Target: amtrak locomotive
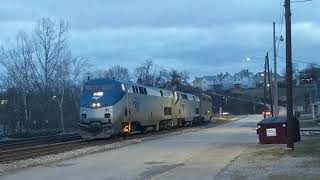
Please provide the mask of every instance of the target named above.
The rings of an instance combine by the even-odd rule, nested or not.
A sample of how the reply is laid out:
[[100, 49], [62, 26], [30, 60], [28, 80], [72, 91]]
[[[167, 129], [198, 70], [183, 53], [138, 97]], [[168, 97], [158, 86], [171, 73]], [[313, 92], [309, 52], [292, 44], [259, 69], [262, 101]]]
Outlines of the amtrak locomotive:
[[86, 82], [80, 99], [80, 115], [81, 119], [80, 128], [82, 138], [106, 138], [117, 135], [139, 132], [143, 133], [147, 131], [157, 131], [165, 129], [169, 129], [175, 127], [190, 125], [194, 123], [199, 123], [212, 119], [212, 106], [211, 97], [202, 93], [197, 96], [192, 94], [152, 87], [135, 84], [125, 83], [110, 79], [94, 79]]

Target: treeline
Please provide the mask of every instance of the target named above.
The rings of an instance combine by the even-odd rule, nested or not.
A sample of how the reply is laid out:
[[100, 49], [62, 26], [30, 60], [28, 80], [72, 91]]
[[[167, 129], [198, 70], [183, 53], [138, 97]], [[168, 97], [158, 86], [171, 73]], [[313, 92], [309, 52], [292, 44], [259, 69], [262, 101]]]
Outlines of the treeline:
[[88, 78], [108, 78], [126, 82], [132, 82], [144, 85], [157, 87], [162, 88], [178, 90], [186, 90], [186, 88], [190, 88], [192, 86], [188, 83], [189, 77], [189, 73], [186, 71], [179, 71], [175, 69], [168, 70], [156, 64], [151, 60], [147, 60], [137, 67], [131, 72], [125, 67], [119, 65], [111, 67], [106, 70], [97, 70], [93, 72], [88, 73]]
[[5, 130], [7, 133], [28, 132], [36, 130], [58, 129], [64, 131], [71, 128], [77, 128], [79, 121], [79, 102], [82, 86], [85, 80], [96, 78], [108, 78], [137, 83], [146, 85], [178, 90], [186, 90], [192, 88], [188, 82], [190, 76], [186, 71], [168, 70], [158, 66], [150, 60], [147, 60], [131, 72], [125, 67], [119, 66], [115, 66], [105, 70], [88, 70], [90, 65], [85, 58], [73, 55], [68, 44], [68, 24], [63, 21], [56, 21], [47, 18], [43, 18], [37, 22], [32, 32], [20, 32], [16, 35], [14, 40], [8, 43], [0, 49], [1, 84], [0, 99], [1, 97], [0, 112], [0, 135]]
[[[71, 127], [77, 120], [79, 112], [78, 106], [79, 102], [80, 88], [82, 75], [85, 71], [86, 67], [86, 60], [80, 57], [73, 56], [68, 45], [68, 24], [63, 21], [55, 21], [44, 18], [38, 21], [31, 33], [19, 32], [14, 39], [1, 48], [0, 53], [0, 64], [2, 69], [1, 82], [1, 121], [0, 123], [11, 127], [12, 133], [18, 130], [27, 131], [33, 129], [52, 128], [65, 130], [65, 126]], [[65, 122], [66, 118], [69, 121]]]

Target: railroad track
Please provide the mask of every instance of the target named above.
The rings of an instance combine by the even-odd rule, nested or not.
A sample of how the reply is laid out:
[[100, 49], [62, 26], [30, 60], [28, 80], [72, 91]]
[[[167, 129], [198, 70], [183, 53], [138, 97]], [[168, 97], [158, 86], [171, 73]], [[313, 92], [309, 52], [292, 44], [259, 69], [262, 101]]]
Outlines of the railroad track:
[[76, 149], [87, 146], [91, 143], [84, 140], [73, 140], [75, 141], [63, 142], [56, 143], [50, 144], [40, 145], [15, 149], [0, 151], [0, 163], [4, 163], [13, 161], [26, 159], [43, 156], [46, 155], [58, 153], [70, 150]]
[[0, 142], [0, 150], [4, 150], [17, 149], [21, 148], [34, 146], [48, 144], [52, 144], [60, 142], [64, 142], [78, 140], [80, 139], [80, 136], [75, 134], [65, 134], [67, 135], [62, 135], [44, 136], [32, 138], [27, 138], [16, 140], [6, 141]]
[[[21, 146], [22, 142], [10, 144], [12, 148], [4, 149], [0, 148], [0, 163], [6, 163], [14, 161], [28, 159], [42, 156], [64, 152], [91, 146], [100, 145], [104, 145], [119, 142], [121, 138], [112, 138], [108, 139], [96, 140], [91, 141], [80, 139], [72, 140], [68, 139], [68, 141], [64, 142], [51, 143], [43, 144], [32, 145], [26, 146]], [[130, 135], [124, 139], [130, 139], [141, 138], [149, 136], [164, 134], [174, 131], [180, 131], [184, 129], [190, 128], [192, 127], [183, 127], [173, 130], [167, 130], [156, 132], [149, 133], [145, 134], [138, 134]], [[37, 141], [43, 142], [38, 139]], [[56, 138], [61, 140], [61, 138]], [[34, 142], [36, 141], [32, 141], [32, 143]]]

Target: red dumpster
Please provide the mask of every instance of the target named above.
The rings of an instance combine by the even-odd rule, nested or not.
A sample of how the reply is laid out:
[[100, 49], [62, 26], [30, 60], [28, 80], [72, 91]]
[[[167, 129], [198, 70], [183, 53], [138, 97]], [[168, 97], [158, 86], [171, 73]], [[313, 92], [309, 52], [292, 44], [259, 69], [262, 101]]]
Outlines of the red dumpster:
[[[285, 117], [269, 117], [264, 119], [257, 124], [257, 133], [259, 136], [259, 140], [260, 144], [286, 144], [287, 142], [287, 118]], [[295, 133], [294, 141], [296, 142], [300, 140], [300, 133], [298, 124], [297, 119], [294, 119], [296, 123], [294, 123], [295, 125]]]

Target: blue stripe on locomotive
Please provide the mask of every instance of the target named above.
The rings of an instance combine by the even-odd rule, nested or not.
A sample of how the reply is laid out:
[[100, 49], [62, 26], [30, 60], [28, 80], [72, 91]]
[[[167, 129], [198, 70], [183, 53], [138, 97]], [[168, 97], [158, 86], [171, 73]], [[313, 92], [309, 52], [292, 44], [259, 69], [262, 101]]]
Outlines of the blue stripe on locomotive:
[[[115, 80], [109, 79], [93, 79], [95, 80], [90, 80], [85, 83], [85, 87], [87, 85], [96, 85], [100, 88], [99, 89], [94, 91], [84, 89], [81, 96], [80, 101], [80, 106], [82, 107], [91, 108], [92, 103], [100, 103], [102, 108], [103, 107], [110, 106], [115, 104], [116, 103], [124, 96], [126, 92], [123, 91], [120, 82]], [[103, 92], [103, 96], [98, 99], [97, 100], [93, 99], [93, 93], [95, 92], [99, 92], [101, 91]], [[106, 85], [111, 86], [112, 86], [112, 88], [107, 90], [101, 90], [101, 88]]]

